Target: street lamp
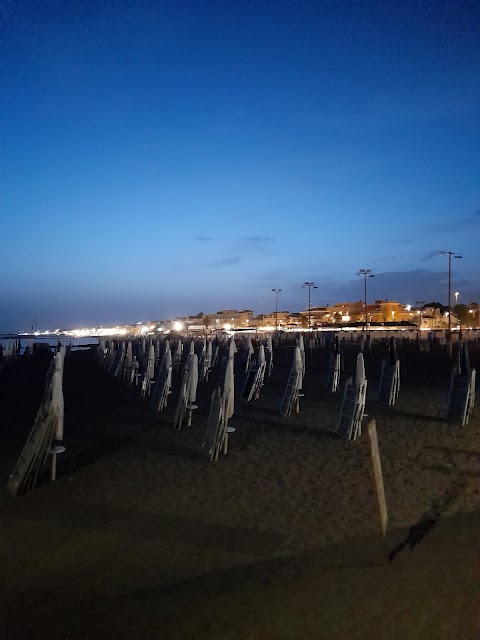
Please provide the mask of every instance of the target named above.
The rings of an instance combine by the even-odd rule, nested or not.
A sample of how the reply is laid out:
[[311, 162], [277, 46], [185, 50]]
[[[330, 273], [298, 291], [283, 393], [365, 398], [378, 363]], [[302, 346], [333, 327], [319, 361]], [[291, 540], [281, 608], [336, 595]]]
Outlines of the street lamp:
[[310, 331], [311, 327], [311, 311], [310, 313], [311, 305], [310, 303], [311, 299], [311, 288], [317, 289], [319, 287], [315, 286], [314, 282], [304, 282], [304, 285], [302, 285], [302, 288], [308, 288], [308, 328]]
[[438, 253], [443, 256], [448, 256], [448, 334], [450, 337], [451, 327], [451, 261], [452, 257], [456, 259], [460, 259], [463, 257], [451, 251], [439, 251]]
[[283, 291], [281, 290], [283, 289], [274, 289], [276, 288], [272, 289], [272, 292], [275, 293], [275, 329], [278, 330], [278, 294]]
[[425, 301], [416, 301], [415, 304], [418, 305], [422, 305], [422, 306], [419, 313], [420, 313], [420, 320], [419, 329], [421, 329], [422, 325], [422, 324], [423, 306], [425, 305]]
[[367, 304], [367, 287], [366, 283], [368, 278], [372, 278], [375, 276], [371, 273], [372, 269], [360, 269], [357, 274], [359, 276], [363, 276], [364, 280], [364, 304], [365, 326], [365, 331], [368, 331], [368, 325]]

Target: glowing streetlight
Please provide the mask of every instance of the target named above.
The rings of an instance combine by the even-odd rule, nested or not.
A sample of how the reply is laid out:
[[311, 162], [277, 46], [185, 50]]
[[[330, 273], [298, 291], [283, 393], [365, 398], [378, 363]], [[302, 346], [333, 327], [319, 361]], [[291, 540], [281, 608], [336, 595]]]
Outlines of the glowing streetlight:
[[443, 256], [448, 256], [448, 334], [450, 337], [451, 327], [451, 261], [452, 257], [456, 259], [460, 259], [463, 257], [451, 251], [439, 251], [438, 253]]
[[364, 304], [365, 326], [365, 331], [369, 330], [368, 329], [368, 325], [367, 304], [367, 287], [366, 283], [368, 278], [372, 278], [375, 276], [371, 273], [372, 269], [360, 269], [356, 275], [364, 277]]
[[314, 282], [304, 282], [304, 283], [301, 288], [308, 288], [308, 328], [310, 331], [311, 327], [311, 310], [310, 312], [311, 306], [310, 302], [311, 300], [311, 288], [317, 289], [319, 287], [315, 286]]
[[455, 297], [455, 302], [456, 306], [458, 303], [458, 299], [459, 293], [458, 291], [454, 293]]

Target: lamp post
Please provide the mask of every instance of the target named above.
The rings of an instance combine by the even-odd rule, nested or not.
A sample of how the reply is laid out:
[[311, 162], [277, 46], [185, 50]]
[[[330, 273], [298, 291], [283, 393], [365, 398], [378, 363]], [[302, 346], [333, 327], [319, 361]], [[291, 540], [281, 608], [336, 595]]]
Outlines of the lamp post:
[[421, 309], [420, 310], [420, 318], [419, 329], [421, 329], [422, 325], [423, 307], [424, 304], [425, 306], [425, 301], [416, 301], [415, 305], [422, 305]]
[[439, 251], [439, 254], [443, 256], [448, 256], [448, 334], [450, 337], [451, 329], [451, 263], [452, 257], [456, 259], [460, 259], [463, 257], [451, 251]]
[[372, 269], [360, 269], [357, 274], [359, 276], [363, 276], [364, 280], [364, 304], [365, 326], [365, 331], [368, 331], [368, 326], [367, 303], [367, 277], [372, 278], [375, 276], [371, 273]]
[[314, 282], [304, 282], [304, 283], [301, 288], [308, 288], [308, 328], [310, 331], [311, 327], [311, 314], [310, 310], [311, 306], [310, 302], [311, 300], [311, 288], [317, 289], [319, 287], [315, 286]]
[[275, 329], [278, 330], [278, 294], [283, 291], [281, 290], [283, 289], [277, 289], [276, 288], [272, 289], [272, 292], [275, 293]]

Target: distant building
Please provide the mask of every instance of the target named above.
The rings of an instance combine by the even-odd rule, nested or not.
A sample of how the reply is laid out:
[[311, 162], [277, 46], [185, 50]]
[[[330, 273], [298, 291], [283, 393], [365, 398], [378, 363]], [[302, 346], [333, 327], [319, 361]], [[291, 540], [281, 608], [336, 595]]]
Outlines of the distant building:
[[230, 325], [233, 328], [244, 328], [252, 325], [253, 315], [253, 311], [246, 309], [241, 311], [235, 310], [220, 310], [213, 314], [208, 314], [210, 321], [210, 326], [213, 328], [222, 328], [226, 325]]
[[374, 304], [367, 305], [368, 321], [376, 323], [389, 322], [416, 322], [416, 315], [407, 304], [407, 306], [395, 301], [383, 300], [376, 300]]
[[277, 319], [279, 328], [288, 326], [288, 320], [290, 315], [290, 311], [278, 311], [277, 314], [273, 312], [269, 314], [260, 314], [252, 319], [252, 326], [265, 327], [275, 327], [275, 323]]

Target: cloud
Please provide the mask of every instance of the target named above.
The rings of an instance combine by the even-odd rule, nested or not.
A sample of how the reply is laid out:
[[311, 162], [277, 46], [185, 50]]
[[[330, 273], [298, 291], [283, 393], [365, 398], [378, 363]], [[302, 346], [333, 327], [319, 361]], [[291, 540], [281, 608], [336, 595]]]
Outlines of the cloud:
[[[417, 300], [438, 300], [443, 303], [447, 296], [447, 273], [444, 269], [436, 271], [425, 269], [417, 269], [408, 271], [392, 271], [375, 273], [375, 278], [368, 281], [368, 298], [370, 302], [376, 299], [385, 299], [396, 300], [402, 303], [413, 303]], [[343, 285], [339, 282], [332, 283], [329, 288], [323, 287], [326, 297], [338, 300], [359, 300], [363, 294], [363, 289], [358, 280], [352, 280]], [[478, 285], [473, 279], [457, 274], [455, 278], [455, 288], [462, 292], [462, 297], [469, 300], [478, 298]]]
[[[233, 266], [245, 261], [255, 255], [261, 254], [264, 255], [268, 253], [265, 247], [265, 245], [274, 241], [274, 237], [256, 235], [254, 236], [232, 237], [220, 240], [219, 252], [227, 254], [223, 257], [218, 257], [205, 263], [205, 267], [226, 267]], [[214, 240], [213, 237], [208, 239]], [[216, 240], [219, 241], [218, 237]]]
[[427, 253], [422, 257], [419, 259], [424, 262], [428, 261], [440, 255], [438, 250], [434, 251], [431, 251]]
[[422, 231], [430, 233], [441, 232], [441, 233], [464, 232], [480, 226], [480, 209], [468, 216], [441, 223], [436, 223], [422, 227]]
[[250, 243], [254, 243], [273, 242], [274, 238], [266, 236], [250, 236], [246, 237], [241, 237], [240, 240], [244, 242]]
[[204, 242], [209, 242], [213, 240], [213, 237], [203, 236], [195, 236], [195, 238], [197, 241]]
[[242, 261], [242, 257], [238, 255], [230, 256], [224, 258], [220, 258], [211, 262], [207, 263], [207, 267], [224, 267], [233, 266], [240, 263]]

